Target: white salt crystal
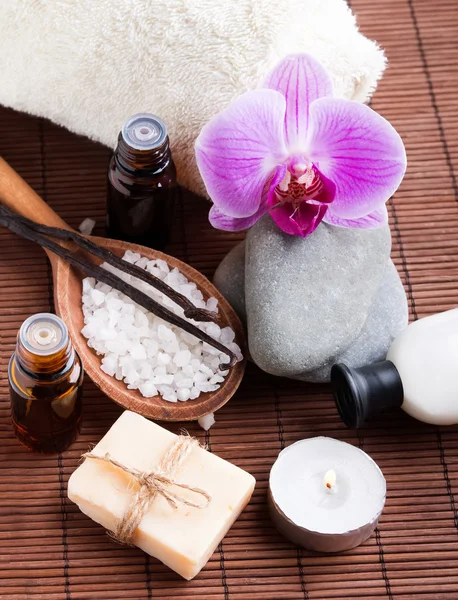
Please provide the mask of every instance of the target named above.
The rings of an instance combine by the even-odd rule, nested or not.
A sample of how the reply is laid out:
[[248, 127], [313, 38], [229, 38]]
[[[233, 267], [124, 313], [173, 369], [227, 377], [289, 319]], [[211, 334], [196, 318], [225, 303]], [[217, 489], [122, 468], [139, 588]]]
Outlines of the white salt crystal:
[[125, 302], [124, 302], [121, 308], [121, 312], [125, 315], [127, 315], [134, 316], [135, 312], [135, 305], [131, 303]]
[[140, 378], [139, 374], [135, 369], [131, 368], [127, 373], [125, 377], [125, 382], [129, 385], [131, 385], [139, 382]]
[[140, 260], [141, 256], [140, 254], [127, 250], [124, 255], [123, 258], [126, 262], [133, 264]]
[[193, 379], [196, 384], [201, 383], [208, 381], [208, 379], [206, 375], [203, 372], [199, 371], [194, 374], [194, 378]]
[[205, 342], [203, 344], [203, 350], [208, 353], [214, 355], [218, 355], [220, 354], [220, 350], [217, 349], [212, 346], [211, 346]]
[[214, 413], [210, 413], [198, 419], [198, 423], [203, 430], [207, 431], [214, 425], [216, 421], [215, 420]]
[[140, 392], [144, 397], [149, 398], [157, 395], [158, 391], [154, 384], [150, 381], [143, 382], [145, 383], [140, 384], [138, 388]]
[[83, 300], [83, 312], [85, 315], [89, 312], [89, 308], [93, 305], [93, 301], [90, 294], [84, 293], [82, 298]]
[[215, 371], [218, 370], [220, 363], [221, 362], [219, 358], [212, 358], [210, 362], [210, 364], [211, 368]]
[[134, 322], [137, 327], [148, 327], [149, 323], [148, 318], [145, 314], [140, 311], [136, 311], [135, 316], [135, 320]]
[[125, 342], [125, 341], [119, 339], [119, 336], [116, 340], [107, 341], [105, 345], [107, 350], [112, 353], [119, 355], [125, 355], [127, 352], [127, 346]]
[[105, 300], [105, 294], [101, 291], [96, 289], [92, 289], [90, 293], [91, 294], [91, 298], [95, 305], [99, 306], [103, 304]]
[[144, 257], [142, 257], [138, 260], [137, 260], [135, 264], [140, 268], [144, 269], [147, 265], [149, 261], [148, 258]]
[[177, 402], [177, 396], [173, 389], [169, 386], [164, 385], [159, 387], [158, 386], [158, 390], [161, 394], [164, 400], [166, 400], [172, 402]]
[[195, 387], [194, 386], [191, 390], [190, 397], [191, 400], [195, 399], [199, 397], [201, 392], [200, 391], [200, 390]]
[[213, 312], [218, 312], [218, 301], [216, 298], [212, 297], [210, 297], [207, 301], [206, 306], [207, 310], [209, 310]]
[[236, 356], [238, 361], [241, 361], [243, 358], [240, 347], [235, 343], [231, 343], [227, 345], [228, 349], [232, 351]]
[[[192, 292], [192, 296], [193, 300], [198, 301], [203, 301], [203, 295], [201, 291], [197, 289], [196, 290]], [[205, 302], [203, 305], [205, 306]]]
[[220, 339], [221, 343], [226, 344], [233, 342], [235, 335], [234, 331], [229, 327], [225, 327], [221, 329], [221, 334]]
[[107, 375], [113, 376], [116, 374], [118, 366], [118, 357], [114, 354], [108, 354], [103, 357], [102, 361], [101, 368]]
[[200, 343], [200, 340], [195, 336], [187, 332], [183, 331], [181, 335], [181, 338], [184, 344], [186, 344], [189, 346], [194, 346]]
[[207, 325], [206, 331], [213, 339], [219, 339], [221, 334], [221, 330], [219, 326], [215, 323], [209, 323]]
[[215, 385], [207, 383], [196, 383], [196, 388], [203, 392], [207, 393], [208, 392], [212, 392], [218, 390], [220, 386], [215, 384]]
[[96, 286], [96, 289], [104, 293], [104, 294], [108, 294], [112, 289], [110, 286], [102, 282], [97, 282]]
[[171, 362], [171, 358], [169, 354], [166, 354], [162, 352], [158, 352], [157, 357], [157, 364], [160, 365], [167, 365]]
[[172, 362], [170, 362], [167, 366], [167, 373], [172, 374], [174, 374], [178, 372], [179, 371], [179, 367]]
[[139, 372], [140, 377], [145, 380], [150, 380], [153, 376], [153, 368], [151, 364], [147, 362], [142, 362]]
[[146, 269], [147, 271], [156, 277], [160, 278], [161, 279], [165, 279], [166, 275], [162, 270], [155, 266], [155, 262], [153, 265], [151, 262], [147, 265]]
[[201, 362], [199, 359], [195, 358], [193, 358], [190, 363], [191, 367], [195, 370], [198, 371], [201, 364]]
[[157, 366], [154, 370], [154, 375], [157, 376], [161, 376], [166, 375], [167, 371], [165, 366], [161, 365], [159, 366]]
[[81, 233], [85, 235], [91, 235], [92, 232], [96, 224], [96, 223], [93, 219], [89, 218], [85, 218], [80, 224], [78, 228]]
[[179, 343], [176, 340], [168, 342], [164, 342], [162, 346], [163, 350], [168, 354], [173, 355], [180, 351]]
[[82, 285], [83, 291], [83, 293], [87, 293], [91, 291], [95, 286], [96, 282], [95, 278], [90, 277], [86, 277], [88, 278], [83, 279]]
[[177, 382], [175, 377], [175, 382], [176, 386], [178, 389], [185, 388], [190, 388], [192, 387], [194, 382], [192, 378], [184, 378], [178, 381]]
[[191, 354], [189, 350], [182, 350], [177, 353], [174, 358], [173, 361], [178, 367], [183, 367], [189, 364], [191, 359]]
[[168, 341], [172, 341], [176, 340], [176, 336], [172, 330], [166, 326], [161, 324], [158, 328], [158, 335], [159, 339], [166, 342]]
[[203, 363], [201, 363], [199, 367], [199, 371], [209, 376], [211, 376], [215, 373], [214, 372], [210, 367]]
[[115, 310], [109, 309], [109, 326], [110, 328], [114, 328], [117, 324], [120, 319], [120, 312]]
[[157, 259], [156, 262], [156, 266], [162, 271], [166, 273], [169, 273], [170, 271], [168, 264], [163, 260], [159, 259]]
[[169, 375], [165, 374], [167, 375], [155, 375], [152, 380], [153, 381], [155, 385], [160, 385], [164, 384], [165, 385], [172, 385], [174, 380], [173, 375]]
[[188, 364], [189, 365], [185, 365], [182, 369], [183, 373], [191, 377], [195, 376], [194, 375], [194, 370], [192, 366]]
[[144, 348], [146, 349], [148, 358], [152, 358], [152, 357], [157, 355], [159, 347], [158, 343], [154, 340], [150, 338], [144, 340], [143, 343]]
[[180, 401], [187, 401], [190, 397], [190, 389], [184, 387], [177, 390], [177, 399]]
[[116, 339], [117, 335], [117, 333], [114, 327], [113, 328], [109, 327], [101, 327], [99, 331], [98, 336], [101, 341], [111, 341]]

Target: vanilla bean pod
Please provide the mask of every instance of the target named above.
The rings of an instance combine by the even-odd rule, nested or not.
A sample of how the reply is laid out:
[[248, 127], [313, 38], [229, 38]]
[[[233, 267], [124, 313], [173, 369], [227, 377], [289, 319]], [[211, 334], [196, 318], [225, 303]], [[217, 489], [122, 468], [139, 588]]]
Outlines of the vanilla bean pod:
[[122, 280], [116, 275], [89, 261], [69, 250], [50, 240], [42, 234], [36, 231], [20, 219], [16, 219], [16, 214], [5, 210], [0, 205], [0, 223], [18, 235], [36, 243], [49, 250], [87, 275], [95, 278], [99, 281], [105, 283], [127, 295], [138, 304], [167, 322], [180, 328], [230, 357], [229, 363], [220, 364], [221, 371], [233, 366], [237, 360], [235, 354], [222, 344], [194, 325], [180, 317], [139, 290]]
[[143, 269], [124, 260], [113, 253], [109, 250], [82, 236], [74, 231], [43, 225], [30, 220], [2, 206], [0, 210], [0, 214], [4, 214], [9, 216], [19, 222], [23, 223], [35, 231], [61, 240], [74, 242], [78, 246], [124, 272], [144, 281], [165, 295], [179, 306], [184, 309], [184, 315], [188, 318], [198, 321], [205, 322], [219, 322], [219, 317], [218, 313], [196, 307], [189, 299], [172, 288], [162, 280]]

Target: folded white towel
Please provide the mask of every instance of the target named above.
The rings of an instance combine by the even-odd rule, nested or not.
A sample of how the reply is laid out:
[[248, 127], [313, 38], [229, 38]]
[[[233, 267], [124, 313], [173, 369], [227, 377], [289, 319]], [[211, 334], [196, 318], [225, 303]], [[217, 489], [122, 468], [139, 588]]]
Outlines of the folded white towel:
[[159, 114], [167, 124], [181, 183], [197, 193], [205, 193], [196, 165], [193, 147], [194, 141], [203, 125], [242, 92], [257, 87], [276, 62], [286, 54], [302, 51], [310, 52], [330, 70], [338, 95], [363, 102], [373, 90], [386, 65], [383, 52], [371, 41], [358, 32], [354, 16], [343, 0], [41, 0], [2, 0], [0, 6], [0, 103], [21, 110], [48, 118], [77, 132], [114, 147], [122, 122], [134, 112], [147, 111]]

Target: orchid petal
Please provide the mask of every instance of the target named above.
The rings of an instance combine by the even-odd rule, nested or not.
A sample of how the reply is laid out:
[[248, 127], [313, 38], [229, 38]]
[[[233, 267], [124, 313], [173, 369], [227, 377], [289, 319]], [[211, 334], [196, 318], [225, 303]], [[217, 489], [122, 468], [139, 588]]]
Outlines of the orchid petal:
[[290, 203], [286, 203], [271, 210], [270, 215], [281, 230], [290, 235], [300, 236], [304, 237], [312, 233], [322, 220], [328, 208], [326, 204], [314, 204], [303, 202], [296, 208]]
[[388, 223], [388, 214], [386, 206], [384, 204], [382, 207], [363, 217], [355, 219], [344, 219], [337, 216], [332, 212], [332, 205], [323, 218], [323, 221], [331, 225], [335, 226], [362, 229], [373, 229], [381, 227]]
[[321, 193], [314, 199], [320, 202], [327, 204], [331, 204], [335, 200], [336, 188], [335, 184], [322, 173], [320, 171], [320, 177], [323, 184], [323, 189]]
[[346, 100], [333, 98], [323, 98], [315, 101], [310, 108], [310, 125], [308, 141], [308, 155], [317, 168], [336, 185], [336, 194], [332, 207], [333, 215], [347, 219], [355, 219], [369, 214], [386, 202], [399, 186], [406, 169], [406, 155], [402, 140], [391, 124], [366, 105]]
[[285, 161], [286, 149], [283, 135], [283, 126], [286, 104], [284, 97], [274, 90], [261, 89], [245, 93], [205, 125], [196, 141], [196, 157], [198, 166], [209, 195], [221, 212], [231, 217], [248, 217], [257, 212], [262, 202], [262, 194], [266, 183], [276, 166]]
[[273, 194], [277, 185], [281, 182], [285, 175], [286, 171], [286, 165], [280, 165], [275, 170], [273, 174], [263, 190], [263, 200], [259, 209], [252, 216], [239, 218], [229, 216], [224, 213], [215, 206], [212, 206], [209, 213], [209, 220], [212, 226], [218, 229], [228, 231], [239, 231], [247, 229], [252, 226], [255, 222], [270, 210]]
[[264, 203], [254, 215], [247, 217], [238, 218], [229, 216], [221, 212], [216, 206], [212, 206], [209, 213], [209, 221], [214, 228], [226, 231], [241, 231], [249, 228], [250, 227], [265, 214], [269, 211], [269, 207]]
[[312, 56], [305, 54], [289, 55], [278, 63], [265, 82], [264, 87], [279, 91], [286, 98], [285, 131], [286, 143], [291, 151], [295, 152], [305, 147], [309, 115], [309, 107], [316, 99], [333, 95], [332, 81], [326, 69]]

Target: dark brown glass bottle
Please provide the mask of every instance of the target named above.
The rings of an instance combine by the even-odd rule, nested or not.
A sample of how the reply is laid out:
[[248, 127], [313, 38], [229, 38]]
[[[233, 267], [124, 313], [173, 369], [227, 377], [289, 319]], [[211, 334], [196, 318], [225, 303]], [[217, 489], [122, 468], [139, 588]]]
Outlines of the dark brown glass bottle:
[[12, 418], [15, 433], [21, 443], [31, 450], [44, 453], [63, 452], [75, 440], [80, 430], [82, 407], [82, 391], [83, 371], [80, 359], [73, 347], [66, 327], [62, 320], [52, 314], [42, 313], [28, 318], [21, 327], [18, 336], [16, 349], [11, 358], [9, 365], [9, 378]]
[[166, 127], [162, 120], [155, 116], [147, 113], [140, 113], [130, 118], [124, 125], [118, 139], [118, 145], [111, 159], [108, 176], [107, 219], [107, 229], [109, 237], [135, 243], [162, 250], [168, 242], [172, 225], [176, 191], [176, 169], [172, 159]]

